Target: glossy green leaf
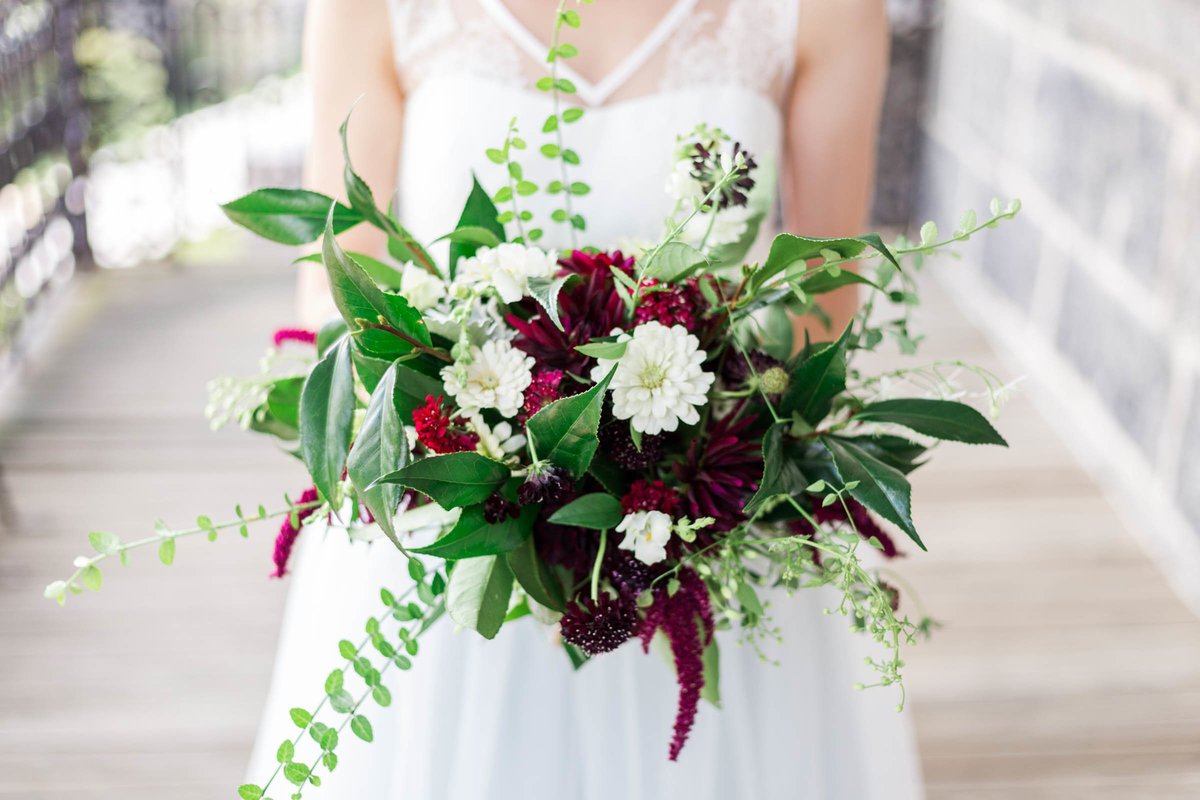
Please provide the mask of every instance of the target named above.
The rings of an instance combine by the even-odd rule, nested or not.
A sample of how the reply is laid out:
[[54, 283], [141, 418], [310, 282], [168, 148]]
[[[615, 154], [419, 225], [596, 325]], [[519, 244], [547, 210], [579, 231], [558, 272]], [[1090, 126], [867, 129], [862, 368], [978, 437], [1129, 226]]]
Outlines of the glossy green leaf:
[[771, 278], [795, 265], [820, 256], [823, 251], [830, 251], [842, 258], [855, 258], [870, 246], [899, 269], [901, 265], [876, 233], [858, 237], [823, 239], [784, 234], [780, 234], [773, 240], [767, 259], [751, 279], [751, 288], [755, 291]]
[[299, 429], [299, 411], [300, 397], [305, 378], [301, 376], [280, 379], [272, 385], [267, 397], [267, 407], [272, 416], [284, 424], [292, 428]]
[[451, 619], [461, 626], [475, 630], [488, 639], [494, 638], [507, 614], [514, 578], [505, 558], [500, 556], [487, 556], [457, 562], [449, 580], [446, 593], [446, 610]]
[[[360, 265], [376, 284], [385, 289], [396, 292], [401, 290], [402, 271], [395, 267], [371, 256], [359, 252], [347, 251], [347, 255]], [[314, 253], [296, 259], [296, 263], [303, 262], [311, 262], [322, 263], [323, 257], [321, 253]]]
[[442, 537], [430, 545], [412, 551], [415, 553], [434, 556], [449, 560], [469, 559], [483, 556], [507, 553], [515, 549], [531, 536], [533, 528], [539, 509], [536, 505], [524, 506], [518, 518], [507, 518], [496, 524], [488, 523], [484, 516], [483, 503], [464, 508], [455, 526]]
[[527, 420], [527, 432], [540, 459], [544, 459], [569, 471], [574, 477], [579, 478], [585, 474], [599, 444], [597, 435], [604, 393], [612, 377], [615, 367], [601, 382], [586, 392], [557, 400], [540, 410]]
[[561, 585], [539, 555], [533, 537], [528, 537], [515, 549], [506, 555], [508, 565], [518, 583], [533, 600], [550, 609], [560, 611], [566, 608]]
[[721, 707], [721, 701], [719, 687], [720, 675], [719, 652], [717, 637], [713, 636], [702, 652], [702, 677], [701, 698], [707, 701], [717, 708]]
[[934, 399], [907, 398], [882, 401], [866, 405], [855, 417], [858, 422], [882, 422], [900, 425], [922, 434], [939, 439], [976, 444], [990, 444], [1007, 446], [1006, 442], [981, 413], [972, 407], [958, 402]]
[[916, 461], [929, 450], [925, 447], [901, 436], [879, 434], [868, 436], [844, 437], [834, 437], [840, 439], [847, 439], [877, 459], [907, 474], [923, 463]]
[[375, 483], [379, 478], [402, 468], [408, 464], [410, 456], [407, 435], [395, 402], [397, 365], [392, 364], [373, 392], [357, 437], [347, 459], [347, 475], [378, 525], [399, 549], [404, 550], [393, 528], [393, 519], [403, 492], [402, 488], [394, 484]]
[[[424, 345], [429, 345], [431, 341], [428, 329], [421, 315], [402, 296], [383, 292], [361, 266], [340, 247], [327, 220], [326, 234], [322, 244], [322, 253], [335, 303], [349, 325], [357, 328], [356, 320], [363, 319], [374, 322], [381, 319], [392, 327]], [[380, 334], [394, 340], [398, 355], [411, 350], [411, 346], [396, 337], [384, 333]]]
[[500, 243], [500, 239], [489, 229], [478, 226], [463, 225], [451, 232], [440, 237], [436, 241], [447, 240], [454, 243], [472, 245], [476, 247], [495, 247]]
[[428, 396], [439, 396], [445, 394], [441, 381], [403, 365], [397, 365], [397, 373], [395, 403], [401, 418], [406, 425], [413, 425], [413, 411], [424, 405]]
[[243, 784], [238, 789], [238, 796], [243, 800], [260, 800], [263, 796], [264, 792], [262, 788], [254, 784]]
[[879, 291], [887, 293], [885, 289], [876, 282], [847, 269], [839, 271], [836, 275], [828, 271], [815, 272], [799, 282], [801, 288], [806, 294], [814, 295], [826, 293], [854, 284], [867, 285]]
[[791, 425], [790, 420], [783, 420], [772, 425], [763, 438], [764, 475], [759, 482], [759, 488], [744, 506], [745, 514], [754, 515], [764, 503], [774, 498], [782, 496], [797, 496], [803, 492], [807, 482], [800, 469], [793, 460], [787, 456], [784, 446], [784, 438]]
[[854, 485], [849, 493], [863, 505], [901, 528], [922, 550], [926, 549], [914, 527], [911, 512], [911, 487], [903, 473], [875, 458], [866, 451], [847, 440], [826, 436], [820, 439], [832, 456], [836, 474], [844, 486]]
[[339, 233], [361, 222], [363, 218], [361, 214], [320, 193], [299, 189], [265, 188], [249, 193], [220, 207], [231, 221], [266, 239], [288, 245], [300, 245], [316, 241], [325, 229], [325, 221], [333, 208], [333, 229]]
[[352, 732], [362, 740], [369, 743], [373, 741], [373, 729], [368, 719], [365, 716], [357, 715], [352, 718], [350, 725]]
[[587, 356], [612, 360], [617, 360], [621, 358], [628, 346], [628, 341], [612, 342], [593, 341], [583, 345], [575, 346], [577, 351]]
[[847, 359], [847, 347], [852, 326], [848, 325], [837, 341], [814, 353], [802, 362], [794, 371], [787, 390], [780, 403], [780, 411], [787, 416], [797, 411], [809, 425], [814, 425], [828, 414], [832, 406], [832, 399], [846, 389]]
[[678, 282], [697, 271], [707, 270], [710, 261], [700, 251], [679, 241], [672, 241], [664, 245], [649, 263], [644, 265], [641, 271], [642, 278], [655, 279], [670, 283]]
[[549, 518], [550, 522], [561, 525], [587, 528], [597, 530], [613, 529], [621, 522], [623, 512], [620, 500], [609, 494], [599, 492], [581, 496], [555, 511]]
[[343, 339], [311, 371], [303, 386], [300, 405], [301, 455], [322, 498], [332, 501], [335, 497], [335, 488], [340, 478], [350, 444], [352, 418], [355, 404], [354, 387], [348, 340]]
[[416, 461], [403, 468], [382, 477], [379, 482], [395, 484], [416, 490], [428, 496], [445, 509], [478, 504], [487, 499], [510, 475], [510, 470], [504, 465], [473, 451], [431, 456]]

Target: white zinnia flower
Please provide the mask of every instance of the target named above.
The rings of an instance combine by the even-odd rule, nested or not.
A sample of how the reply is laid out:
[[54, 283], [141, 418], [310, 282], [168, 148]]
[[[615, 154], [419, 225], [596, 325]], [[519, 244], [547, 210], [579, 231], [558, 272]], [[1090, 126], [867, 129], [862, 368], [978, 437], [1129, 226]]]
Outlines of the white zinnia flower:
[[705, 250], [711, 250], [718, 247], [738, 242], [746, 234], [749, 218], [755, 213], [747, 207], [733, 206], [719, 211], [709, 211], [694, 215], [679, 235], [679, 240], [697, 249], [703, 241]]
[[514, 243], [503, 243], [494, 248], [481, 247], [474, 256], [463, 260], [459, 263], [455, 283], [460, 286], [491, 285], [505, 303], [513, 303], [528, 295], [528, 280], [533, 277], [544, 278], [552, 277], [557, 271], [557, 252]]
[[648, 565], [658, 563], [666, 558], [665, 547], [672, 533], [672, 520], [667, 514], [656, 510], [634, 512], [623, 517], [615, 530], [625, 534], [623, 539], [619, 545], [619, 549], [632, 550], [636, 559]]
[[476, 450], [482, 454], [497, 461], [505, 461], [509, 455], [523, 448], [527, 442], [524, 435], [520, 433], [514, 433], [512, 425], [506, 421], [501, 421], [494, 427], [489, 427], [480, 414], [476, 412], [469, 415], [469, 419], [473, 428], [480, 438]]
[[410, 263], [405, 265], [401, 275], [400, 286], [400, 293], [417, 311], [424, 311], [436, 305], [446, 294], [446, 287], [442, 280], [414, 264]]
[[618, 366], [610, 385], [613, 398], [613, 413], [618, 419], [630, 419], [635, 430], [649, 434], [676, 430], [680, 421], [691, 425], [699, 420], [696, 408], [706, 404], [708, 391], [715, 377], [700, 368], [707, 355], [699, 347], [699, 340], [681, 325], [667, 327], [656, 321], [649, 321], [635, 328], [632, 335], [624, 334], [618, 340], [629, 342], [625, 352], [618, 361], [599, 359], [591, 374], [592, 380], [599, 382], [611, 370], [614, 363]]
[[505, 341], [489, 341], [481, 347], [470, 347], [469, 363], [459, 363], [443, 368], [441, 373], [446, 391], [455, 398], [456, 403], [467, 412], [486, 408], [495, 408], [505, 417], [515, 416], [523, 402], [523, 391], [531, 384], [534, 360]]

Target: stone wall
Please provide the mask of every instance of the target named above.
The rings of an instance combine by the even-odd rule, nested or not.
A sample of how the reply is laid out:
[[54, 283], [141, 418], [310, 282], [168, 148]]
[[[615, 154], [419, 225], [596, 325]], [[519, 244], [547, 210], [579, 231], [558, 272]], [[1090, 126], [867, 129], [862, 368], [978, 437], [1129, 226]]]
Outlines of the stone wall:
[[945, 0], [938, 9], [927, 98], [920, 125], [922, 159], [913, 223], [932, 217], [947, 231], [968, 206], [983, 212], [992, 196], [1019, 197], [1025, 207], [1018, 220], [971, 243], [962, 269], [941, 270], [987, 331], [1015, 356], [1014, 366], [1030, 373], [1037, 393], [1063, 413], [1057, 419], [1065, 436], [1109, 485], [1148, 546], [1163, 556], [1179, 586], [1200, 593], [1200, 251], [1200, 3], [1195, 0]]

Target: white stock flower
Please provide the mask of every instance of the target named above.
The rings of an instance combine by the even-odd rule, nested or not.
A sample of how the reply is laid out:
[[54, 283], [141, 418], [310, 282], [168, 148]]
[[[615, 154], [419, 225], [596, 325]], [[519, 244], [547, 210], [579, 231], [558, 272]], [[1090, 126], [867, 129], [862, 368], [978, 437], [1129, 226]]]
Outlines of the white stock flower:
[[445, 389], [464, 411], [474, 411], [485, 408], [495, 408], [505, 417], [514, 417], [523, 403], [523, 391], [531, 384], [534, 360], [505, 341], [489, 341], [481, 347], [470, 347], [470, 363], [459, 363], [443, 368], [441, 372]]
[[459, 262], [455, 282], [456, 286], [474, 287], [493, 286], [504, 303], [513, 303], [528, 295], [528, 278], [550, 278], [557, 272], [557, 252], [514, 243], [503, 243], [494, 248], [481, 247], [474, 256]]
[[489, 427], [477, 411], [469, 415], [469, 420], [473, 428], [480, 438], [476, 449], [480, 453], [494, 460], [503, 462], [513, 453], [522, 449], [526, 443], [526, 437], [520, 433], [514, 433], [512, 425], [506, 421], [501, 421], [494, 427]]
[[400, 293], [417, 311], [424, 311], [436, 305], [446, 294], [446, 287], [442, 280], [417, 265], [410, 263], [404, 266], [401, 276], [400, 285]]
[[614, 415], [620, 419], [629, 419], [636, 430], [648, 434], [677, 430], [679, 422], [691, 424], [699, 420], [697, 408], [706, 404], [708, 391], [715, 377], [700, 368], [707, 355], [699, 347], [699, 340], [681, 325], [667, 327], [656, 321], [649, 321], [635, 328], [632, 335], [624, 334], [618, 340], [628, 342], [625, 352], [618, 361], [599, 359], [591, 374], [592, 380], [599, 382], [616, 365], [616, 371], [611, 382]]
[[679, 240], [698, 249], [703, 241], [705, 251], [737, 242], [746, 234], [750, 218], [754, 212], [746, 206], [733, 206], [719, 211], [712, 210], [697, 214], [692, 218], [680, 233]]
[[632, 550], [636, 559], [648, 565], [658, 563], [666, 558], [665, 547], [672, 533], [672, 518], [660, 511], [652, 510], [634, 512], [623, 517], [615, 530], [625, 535], [618, 549]]

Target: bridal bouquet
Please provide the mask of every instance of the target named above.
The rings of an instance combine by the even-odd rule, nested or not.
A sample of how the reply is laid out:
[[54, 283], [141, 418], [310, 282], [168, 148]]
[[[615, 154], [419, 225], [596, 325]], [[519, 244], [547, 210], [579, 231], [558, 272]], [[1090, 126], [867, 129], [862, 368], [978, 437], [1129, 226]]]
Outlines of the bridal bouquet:
[[[564, 654], [577, 668], [619, 647], [664, 644], [678, 677], [678, 711], [667, 754], [674, 760], [686, 742], [700, 699], [718, 702], [719, 633], [735, 628], [749, 647], [777, 637], [764, 591], [789, 592], [829, 584], [841, 594], [835, 610], [882, 645], [877, 684], [900, 686], [900, 648], [931, 627], [928, 618], [903, 615], [898, 588], [881, 579], [878, 564], [909, 546], [925, 549], [913, 521], [908, 478], [937, 440], [1004, 445], [982, 413], [956, 399], [945, 364], [870, 376], [856, 367], [855, 357], [889, 339], [914, 349], [906, 314], [917, 298], [902, 258], [919, 259], [1017, 212], [996, 202], [982, 222], [969, 212], [946, 240], [928, 223], [917, 240], [886, 245], [878, 235], [831, 239], [779, 234], [760, 263], [744, 261], [762, 218], [754, 209], [755, 160], [721, 131], [701, 126], [679, 138], [668, 187], [676, 203], [660, 240], [617, 251], [581, 246], [560, 253], [537, 246], [543, 231], [522, 203], [538, 191], [562, 200], [547, 222], [584, 236], [587, 224], [571, 203], [590, 188], [567, 175], [579, 158], [563, 142], [563, 130], [584, 113], [557, 103], [574, 89], [553, 67], [575, 52], [556, 37], [542, 89], [556, 96], [540, 152], [561, 167], [561, 178], [540, 187], [525, 178], [519, 158], [527, 146], [513, 123], [501, 145], [487, 153], [502, 180], [491, 194], [476, 180], [439, 259], [381, 207], [346, 158], [346, 206], [316, 192], [263, 188], [225, 206], [230, 219], [258, 234], [291, 245], [317, 241], [340, 317], [319, 331], [280, 330], [262, 376], [214, 382], [211, 416], [276, 438], [304, 462], [313, 484], [275, 513], [262, 506], [220, 524], [204, 516], [182, 531], [157, 522], [152, 536], [129, 542], [99, 531], [89, 536], [97, 554], [77, 559], [75, 574], [46, 588], [51, 599], [101, 585], [100, 561], [151, 544], [170, 565], [178, 539], [280, 518], [273, 574], [285, 575], [293, 542], [315, 523], [401, 551], [410, 559], [359, 640], [336, 644], [342, 664], [330, 673], [318, 704], [293, 708], [296, 737], [280, 744], [276, 776], [239, 788], [241, 798], [262, 798], [279, 775], [300, 790], [337, 766], [338, 739], [346, 728], [368, 742], [374, 737], [365, 704], [390, 704], [383, 673], [409, 668], [420, 638], [433, 624], [454, 624], [488, 639], [523, 615], [555, 628]], [[869, 297], [851, 324], [823, 341], [793, 341], [791, 314], [820, 314], [821, 295], [851, 284], [865, 287]], [[336, 235], [359, 223], [386, 231], [392, 263], [342, 250]], [[970, 368], [994, 399], [1003, 387], [986, 371]], [[316, 743], [316, 756], [298, 760], [297, 749], [305, 735]], [[579, 24], [574, 12], [561, 12], [558, 26]]]

